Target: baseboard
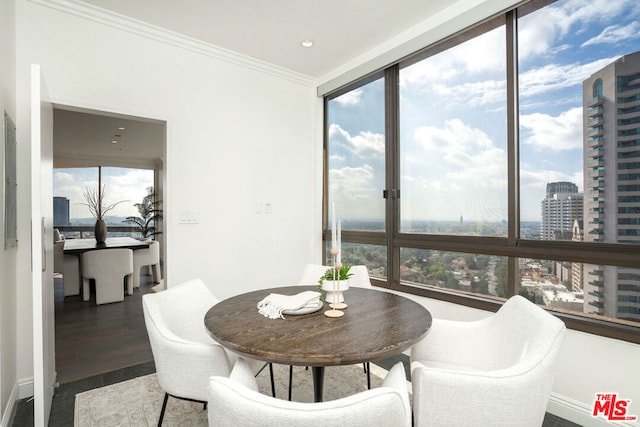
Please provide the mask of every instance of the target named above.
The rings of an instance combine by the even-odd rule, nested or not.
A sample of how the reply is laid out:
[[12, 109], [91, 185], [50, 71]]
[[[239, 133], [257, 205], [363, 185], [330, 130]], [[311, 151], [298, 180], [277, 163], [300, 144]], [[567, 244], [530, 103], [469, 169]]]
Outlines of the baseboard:
[[20, 379], [17, 384], [19, 393], [18, 395], [18, 399], [23, 399], [29, 397], [34, 397], [34, 377], [28, 377], [30, 378]]
[[19, 391], [18, 388], [18, 384], [16, 383], [13, 388], [9, 397], [6, 408], [5, 407], [0, 425], [3, 427], [8, 427], [12, 426], [13, 421], [17, 407], [18, 395]]
[[[547, 412], [582, 426], [587, 427], [601, 427], [614, 425], [618, 427], [640, 427], [640, 422], [610, 422], [601, 417], [593, 417], [592, 413], [593, 409], [592, 403], [586, 404], [556, 393], [552, 393], [549, 400], [547, 408]], [[632, 415], [640, 415], [635, 413]]]

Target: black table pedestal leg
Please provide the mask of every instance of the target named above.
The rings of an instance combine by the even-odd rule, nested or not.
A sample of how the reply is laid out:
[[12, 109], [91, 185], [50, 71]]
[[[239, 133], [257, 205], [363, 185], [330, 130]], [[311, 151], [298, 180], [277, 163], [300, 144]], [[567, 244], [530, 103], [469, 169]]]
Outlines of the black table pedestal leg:
[[312, 369], [314, 388], [314, 402], [322, 402], [323, 398], [323, 389], [324, 367], [322, 366], [317, 367], [315, 365]]

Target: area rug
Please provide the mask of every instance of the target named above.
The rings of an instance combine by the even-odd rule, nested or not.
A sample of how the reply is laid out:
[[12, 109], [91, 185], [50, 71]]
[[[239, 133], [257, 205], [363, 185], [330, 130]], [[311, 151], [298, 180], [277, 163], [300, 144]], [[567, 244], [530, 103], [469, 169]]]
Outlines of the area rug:
[[[75, 427], [112, 426], [130, 427], [137, 426], [156, 426], [158, 421], [164, 395], [157, 382], [155, 373], [108, 386], [76, 394], [74, 421]], [[324, 401], [332, 400], [366, 390], [366, 375], [361, 365], [329, 367], [325, 368], [324, 389]], [[203, 405], [170, 397], [162, 426], [207, 426], [207, 412], [203, 409]], [[313, 388], [312, 371], [303, 367], [294, 367], [292, 400], [302, 402], [313, 402]], [[274, 365], [274, 374], [276, 385], [276, 397], [283, 399], [288, 399], [288, 366]], [[371, 363], [371, 378], [372, 388], [380, 386], [388, 371]], [[266, 367], [257, 377], [260, 390], [263, 394], [271, 395], [269, 371]]]
[[152, 290], [155, 292], [159, 292], [164, 290], [165, 288], [163, 279], [160, 279], [159, 283], [152, 287]]

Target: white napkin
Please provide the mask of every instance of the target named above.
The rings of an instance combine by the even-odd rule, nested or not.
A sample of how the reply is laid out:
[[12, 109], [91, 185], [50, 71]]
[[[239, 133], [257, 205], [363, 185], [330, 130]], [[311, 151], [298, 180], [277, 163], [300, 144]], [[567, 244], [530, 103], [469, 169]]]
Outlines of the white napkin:
[[294, 295], [285, 295], [272, 293], [259, 302], [258, 302], [257, 306], [259, 313], [271, 319], [284, 318], [282, 312], [286, 310], [296, 310], [308, 307], [317, 307], [320, 302], [320, 293], [316, 291], [305, 291]]

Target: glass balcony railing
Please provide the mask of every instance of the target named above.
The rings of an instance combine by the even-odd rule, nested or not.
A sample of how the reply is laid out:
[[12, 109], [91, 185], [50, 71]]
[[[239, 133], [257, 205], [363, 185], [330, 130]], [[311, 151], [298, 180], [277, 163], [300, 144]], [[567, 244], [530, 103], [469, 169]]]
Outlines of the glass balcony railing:
[[588, 107], [593, 107], [599, 104], [602, 104], [604, 100], [605, 99], [601, 96], [597, 96], [588, 100], [587, 103]]

